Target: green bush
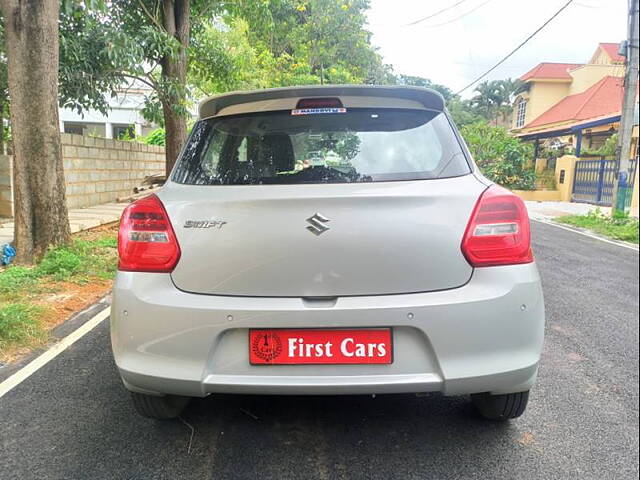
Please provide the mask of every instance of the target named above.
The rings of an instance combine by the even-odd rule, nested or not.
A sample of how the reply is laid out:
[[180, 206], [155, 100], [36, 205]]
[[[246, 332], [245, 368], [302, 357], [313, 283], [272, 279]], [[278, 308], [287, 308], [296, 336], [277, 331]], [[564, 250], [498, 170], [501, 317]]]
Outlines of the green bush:
[[85, 281], [87, 276], [94, 275], [105, 278], [109, 278], [116, 269], [115, 252], [118, 240], [114, 237], [104, 237], [96, 240], [86, 240], [76, 239], [71, 245], [59, 247], [51, 250], [46, 254], [42, 261], [36, 268], [38, 275], [48, 275], [57, 280]]
[[75, 252], [65, 247], [52, 249], [47, 253], [37, 268], [38, 272], [45, 275], [51, 275], [56, 280], [65, 280], [81, 270], [83, 266], [83, 258]]
[[526, 160], [533, 157], [533, 149], [531, 145], [511, 136], [505, 128], [492, 126], [484, 122], [477, 122], [463, 127], [461, 132], [478, 166], [486, 177], [498, 184], [511, 189], [531, 190], [535, 189], [535, 174], [533, 170], [525, 168]]
[[618, 135], [617, 133], [607, 138], [600, 148], [596, 149], [582, 148], [581, 154], [584, 156], [585, 155], [600, 156], [611, 157], [615, 156], [617, 147]]
[[165, 128], [157, 128], [149, 133], [144, 139], [144, 143], [151, 145], [165, 146]]

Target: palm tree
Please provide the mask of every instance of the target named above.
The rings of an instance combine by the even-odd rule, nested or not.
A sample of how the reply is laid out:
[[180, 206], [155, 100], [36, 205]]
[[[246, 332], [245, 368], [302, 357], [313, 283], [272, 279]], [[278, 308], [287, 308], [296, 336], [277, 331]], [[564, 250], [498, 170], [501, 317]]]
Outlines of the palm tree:
[[519, 79], [514, 79], [509, 78], [500, 81], [500, 104], [498, 108], [498, 111], [501, 116], [503, 121], [507, 121], [511, 117], [513, 110], [513, 104], [517, 95], [527, 90], [527, 85]]
[[494, 81], [484, 81], [477, 86], [475, 90], [478, 94], [471, 99], [472, 104], [478, 113], [490, 121], [495, 118], [498, 109], [501, 102], [500, 81]]
[[509, 79], [488, 81], [483, 82], [478, 85], [475, 90], [478, 94], [471, 99], [472, 104], [478, 113], [491, 122], [494, 122], [497, 126], [500, 119], [505, 120], [511, 115], [513, 109], [512, 105], [516, 95], [520, 93], [526, 89], [526, 85], [518, 79], [514, 80], [510, 78]]

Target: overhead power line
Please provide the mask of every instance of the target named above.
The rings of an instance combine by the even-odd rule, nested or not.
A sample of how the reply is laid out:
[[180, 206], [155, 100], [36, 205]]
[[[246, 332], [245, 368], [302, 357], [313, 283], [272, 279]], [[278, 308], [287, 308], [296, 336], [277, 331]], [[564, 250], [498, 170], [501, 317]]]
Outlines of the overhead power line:
[[586, 8], [596, 9], [600, 9], [605, 7], [601, 5], [600, 6], [596, 5], [592, 5], [583, 3], [575, 2], [575, 5]]
[[493, 0], [485, 0], [485, 1], [478, 5], [476, 7], [469, 11], [460, 15], [457, 17], [442, 23], [433, 25], [429, 25], [426, 27], [433, 28], [434, 28], [450, 24], [459, 20], [473, 13], [487, 4]]
[[552, 21], [573, 2], [573, 0], [569, 0], [557, 11], [536, 30], [515, 48], [504, 57], [497, 63], [492, 67], [484, 73], [475, 79], [463, 88], [456, 93], [456, 95], [461, 93], [485, 77], [503, 63], [527, 43], [537, 34], [543, 29]]
[[451, 5], [431, 14], [427, 16], [406, 24], [405, 26], [412, 26], [432, 18], [451, 9], [469, 0], [460, 0], [452, 5]]

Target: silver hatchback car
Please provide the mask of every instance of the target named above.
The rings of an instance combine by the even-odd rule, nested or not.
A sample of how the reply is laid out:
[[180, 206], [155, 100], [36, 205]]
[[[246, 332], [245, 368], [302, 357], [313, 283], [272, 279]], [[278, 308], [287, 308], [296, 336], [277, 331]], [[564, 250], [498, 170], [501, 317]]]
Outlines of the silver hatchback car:
[[522, 200], [481, 176], [437, 93], [420, 87], [355, 86], [296, 87], [226, 94], [203, 101], [199, 117], [167, 183], [159, 193], [134, 202], [123, 212], [119, 234], [119, 270], [114, 288], [111, 327], [113, 351], [117, 367], [139, 413], [158, 419], [178, 416], [190, 398], [220, 393], [259, 394], [365, 394], [440, 392], [445, 395], [470, 395], [479, 412], [488, 419], [504, 420], [522, 415], [537, 372], [543, 341], [544, 307], [540, 279], [531, 251], [529, 218]]

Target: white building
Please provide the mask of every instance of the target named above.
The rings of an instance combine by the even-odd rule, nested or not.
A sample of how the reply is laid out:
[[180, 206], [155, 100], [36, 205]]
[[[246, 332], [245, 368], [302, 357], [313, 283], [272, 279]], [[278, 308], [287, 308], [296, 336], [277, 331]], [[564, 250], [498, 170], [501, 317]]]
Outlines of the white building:
[[145, 136], [157, 126], [145, 120], [141, 114], [144, 103], [145, 97], [150, 94], [150, 89], [138, 86], [125, 89], [115, 97], [107, 97], [110, 108], [106, 116], [95, 110], [84, 111], [81, 115], [77, 111], [67, 108], [61, 108], [59, 113], [60, 121], [60, 132], [93, 136], [107, 138], [122, 138], [138, 136]]

